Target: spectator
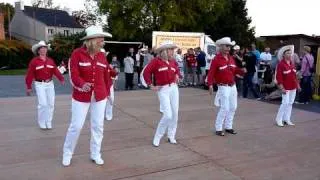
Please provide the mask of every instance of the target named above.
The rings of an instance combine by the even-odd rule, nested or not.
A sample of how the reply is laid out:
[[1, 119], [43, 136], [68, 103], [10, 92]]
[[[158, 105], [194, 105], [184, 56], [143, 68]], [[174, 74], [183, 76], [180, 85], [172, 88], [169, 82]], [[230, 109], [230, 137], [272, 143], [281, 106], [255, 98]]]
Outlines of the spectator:
[[179, 83], [180, 86], [183, 85], [184, 77], [184, 63], [182, 55], [182, 50], [180, 49], [178, 49], [175, 55], [175, 59], [178, 65], [178, 66], [180, 73], [181, 79]]
[[251, 52], [253, 51], [249, 52], [247, 51], [244, 56], [245, 66], [245, 67], [247, 71], [244, 77], [243, 91], [243, 97], [247, 99], [248, 91], [249, 88], [251, 92], [252, 92], [254, 97], [257, 98], [259, 98], [259, 96], [254, 85], [253, 84], [253, 78], [256, 71], [256, 56]]
[[302, 90], [299, 96], [299, 100], [297, 103], [307, 104], [310, 102], [312, 95], [312, 89], [311, 85], [312, 81], [312, 75], [313, 71], [312, 70], [314, 67], [314, 58], [311, 53], [311, 48], [308, 46], [304, 46], [304, 55], [301, 64], [301, 72], [302, 78], [300, 84]]
[[131, 90], [133, 89], [133, 85], [134, 69], [134, 59], [132, 57], [130, 52], [129, 52], [124, 60], [124, 64], [125, 80], [125, 89], [128, 90], [130, 89]]
[[272, 56], [270, 52], [270, 48], [268, 47], [266, 47], [264, 53], [263, 51], [260, 55], [260, 60], [263, 61], [270, 62], [272, 60]]
[[[116, 55], [113, 55], [112, 58], [111, 65], [116, 72], [119, 73], [120, 71], [120, 62], [118, 60]], [[118, 75], [114, 77], [113, 80], [113, 86], [115, 87], [112, 87], [116, 90], [117, 89], [117, 85]]]
[[198, 47], [197, 49], [196, 47], [197, 55], [197, 63], [198, 77], [198, 81], [200, 85], [204, 85], [206, 72], [205, 73], [206, 61], [206, 56], [205, 52], [202, 51], [200, 47]]
[[194, 53], [194, 50], [191, 48], [190, 48], [185, 56], [185, 58], [187, 65], [188, 80], [186, 81], [190, 84], [188, 85], [196, 85], [196, 78], [197, 62], [196, 57]]

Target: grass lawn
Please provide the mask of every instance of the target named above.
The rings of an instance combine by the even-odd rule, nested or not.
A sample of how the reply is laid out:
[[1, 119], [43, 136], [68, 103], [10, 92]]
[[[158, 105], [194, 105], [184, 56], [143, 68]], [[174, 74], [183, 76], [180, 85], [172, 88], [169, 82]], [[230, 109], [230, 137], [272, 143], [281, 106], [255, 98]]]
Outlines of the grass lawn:
[[6, 70], [0, 70], [0, 75], [25, 75], [27, 70], [28, 69], [10, 69]]

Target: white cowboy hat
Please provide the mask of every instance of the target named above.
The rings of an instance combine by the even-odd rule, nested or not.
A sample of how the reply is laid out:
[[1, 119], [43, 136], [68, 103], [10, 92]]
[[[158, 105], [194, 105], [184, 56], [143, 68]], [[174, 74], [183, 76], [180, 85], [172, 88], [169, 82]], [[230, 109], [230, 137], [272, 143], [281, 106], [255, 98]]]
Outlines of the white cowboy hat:
[[166, 41], [165, 41], [161, 43], [159, 47], [155, 50], [155, 52], [159, 52], [165, 49], [177, 48], [178, 46], [177, 45], [172, 42], [174, 41], [168, 41], [170, 40]]
[[222, 45], [228, 45], [233, 46], [237, 43], [235, 41], [231, 41], [231, 38], [229, 37], [224, 37], [216, 41], [216, 45], [219, 45], [217, 46]]
[[294, 45], [287, 45], [282, 47], [281, 47], [278, 52], [277, 57], [279, 61], [283, 59], [283, 55], [285, 51], [290, 50], [291, 50], [293, 54], [294, 50]]
[[108, 52], [103, 48], [101, 48], [100, 51], [101, 52], [105, 54], [106, 57], [109, 53], [110, 52]]
[[38, 49], [41, 47], [47, 47], [49, 50], [50, 44], [46, 44], [45, 41], [41, 41], [39, 42], [38, 43], [33, 45], [31, 49], [34, 54], [37, 54]]
[[240, 46], [238, 45], [236, 45], [232, 48], [235, 50], [240, 50]]
[[91, 27], [86, 28], [85, 33], [86, 31], [86, 36], [81, 39], [82, 40], [90, 39], [94, 38], [103, 37], [112, 37], [112, 35], [111, 34], [107, 32], [103, 32], [103, 30], [101, 26], [89, 26]]

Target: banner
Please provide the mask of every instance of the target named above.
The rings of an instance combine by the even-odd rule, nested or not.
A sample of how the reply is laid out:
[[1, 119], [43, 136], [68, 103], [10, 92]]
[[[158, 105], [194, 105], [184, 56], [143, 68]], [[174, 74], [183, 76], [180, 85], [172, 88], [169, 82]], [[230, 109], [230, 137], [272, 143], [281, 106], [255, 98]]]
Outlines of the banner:
[[198, 37], [194, 36], [171, 36], [161, 35], [157, 35], [156, 38], [156, 47], [159, 47], [160, 44], [165, 41], [170, 40], [174, 42], [182, 51], [182, 53], [186, 53], [187, 51], [187, 49], [192, 48], [200, 47], [201, 42], [201, 38], [199, 35]]

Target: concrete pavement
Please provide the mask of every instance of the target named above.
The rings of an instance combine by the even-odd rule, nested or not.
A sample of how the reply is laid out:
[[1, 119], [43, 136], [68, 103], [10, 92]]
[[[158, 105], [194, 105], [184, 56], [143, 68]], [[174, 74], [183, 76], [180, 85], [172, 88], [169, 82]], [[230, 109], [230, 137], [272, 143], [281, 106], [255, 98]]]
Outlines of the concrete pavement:
[[239, 107], [236, 114], [235, 128], [240, 134], [221, 137], [213, 135], [212, 129], [217, 110], [211, 106], [212, 100], [205, 91], [191, 88], [180, 89], [180, 113], [177, 138], [178, 146], [167, 143], [164, 137], [159, 148], [153, 147], [151, 143], [156, 126], [160, 117], [158, 100], [156, 94], [150, 91], [128, 91], [116, 92], [115, 109], [115, 118], [111, 121], [105, 123], [104, 137], [102, 149], [105, 165], [101, 167], [95, 166], [89, 159], [89, 143], [90, 135], [89, 124], [87, 120], [83, 129], [70, 167], [64, 168], [61, 164], [62, 148], [70, 117], [70, 95], [58, 95], [56, 99], [56, 108], [54, 118], [54, 129], [50, 131], [42, 131], [37, 127], [36, 118], [36, 97], [0, 98], [1, 109], [0, 130], [0, 180], [14, 179], [51, 180], [107, 179], [144, 180], [244, 180], [315, 180], [320, 179], [320, 160], [319, 156], [320, 146], [320, 138], [319, 133], [320, 127], [319, 106], [311, 104], [309, 108], [305, 110], [298, 108], [293, 108], [293, 120], [296, 126], [292, 127], [279, 128], [274, 125], [274, 119], [279, 105], [246, 99], [239, 99]]

